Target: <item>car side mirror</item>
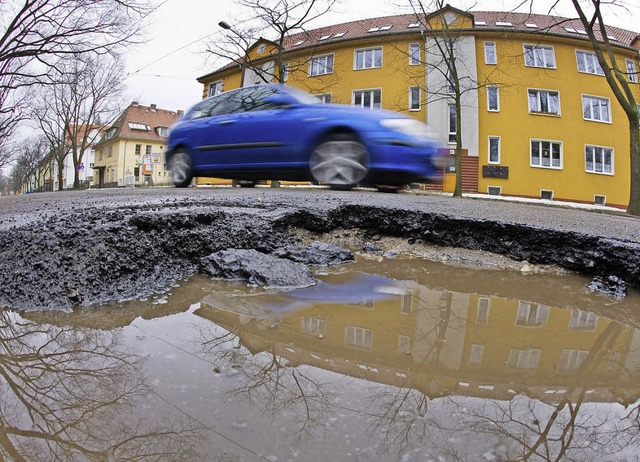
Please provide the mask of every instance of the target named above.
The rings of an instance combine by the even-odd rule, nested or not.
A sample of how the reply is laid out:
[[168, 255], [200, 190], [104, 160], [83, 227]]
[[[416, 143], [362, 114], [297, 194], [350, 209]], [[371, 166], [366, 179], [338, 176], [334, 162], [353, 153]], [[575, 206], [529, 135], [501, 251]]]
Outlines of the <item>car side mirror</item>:
[[266, 98], [266, 101], [270, 104], [276, 107], [285, 108], [292, 108], [298, 105], [298, 101], [288, 95], [280, 93], [274, 93]]

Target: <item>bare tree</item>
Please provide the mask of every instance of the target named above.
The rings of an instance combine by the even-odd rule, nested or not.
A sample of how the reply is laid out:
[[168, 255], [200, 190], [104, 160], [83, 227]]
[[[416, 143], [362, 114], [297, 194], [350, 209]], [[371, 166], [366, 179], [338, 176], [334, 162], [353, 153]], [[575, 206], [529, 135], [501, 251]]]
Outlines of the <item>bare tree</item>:
[[[231, 26], [225, 22], [220, 22], [220, 26], [227, 30], [224, 40], [208, 45], [207, 51], [216, 57], [239, 63], [245, 73], [248, 69], [261, 81], [267, 83], [274, 82], [281, 83], [285, 81], [287, 73], [296, 71], [287, 67], [284, 56], [285, 50], [285, 40], [294, 34], [306, 31], [308, 25], [330, 11], [338, 0], [238, 0], [236, 4], [249, 13], [253, 19], [250, 26], [242, 27], [242, 23], [247, 21], [239, 21], [239, 25]], [[270, 37], [271, 48], [267, 54], [253, 58], [249, 54], [250, 49], [263, 36]]]
[[640, 118], [638, 105], [633, 92], [629, 84], [630, 73], [637, 75], [635, 70], [620, 69], [602, 14], [602, 3], [624, 5], [621, 1], [602, 2], [601, 0], [591, 0], [587, 2], [590, 6], [591, 12], [588, 12], [584, 5], [577, 0], [571, 0], [591, 43], [605, 77], [616, 99], [626, 114], [629, 123], [630, 151], [630, 197], [627, 212], [633, 215], [640, 215]]
[[79, 172], [77, 168], [82, 162], [85, 152], [94, 142], [100, 133], [98, 120], [107, 120], [119, 112], [119, 98], [122, 88], [123, 67], [117, 57], [104, 56], [99, 58], [90, 56], [81, 57], [66, 58], [55, 67], [60, 70], [56, 84], [42, 87], [39, 96], [33, 105], [32, 118], [39, 126], [49, 141], [53, 157], [57, 167], [59, 191], [64, 188], [62, 175], [66, 157], [70, 155], [74, 168], [74, 188], [79, 189]]
[[32, 192], [36, 190], [41, 180], [42, 166], [44, 160], [48, 153], [48, 143], [46, 138], [42, 137], [34, 137], [23, 140], [15, 149], [17, 153], [17, 158], [11, 172], [12, 185], [12, 189], [16, 191], [21, 190], [24, 186], [25, 192]]
[[0, 167], [12, 158], [12, 153], [6, 146], [19, 123], [26, 118], [26, 88], [35, 85], [52, 83], [53, 72], [61, 57], [69, 55], [102, 54], [135, 42], [144, 25], [144, 20], [153, 9], [147, 0], [135, 0], [124, 2], [120, 0], [3, 0], [0, 4], [0, 99]]

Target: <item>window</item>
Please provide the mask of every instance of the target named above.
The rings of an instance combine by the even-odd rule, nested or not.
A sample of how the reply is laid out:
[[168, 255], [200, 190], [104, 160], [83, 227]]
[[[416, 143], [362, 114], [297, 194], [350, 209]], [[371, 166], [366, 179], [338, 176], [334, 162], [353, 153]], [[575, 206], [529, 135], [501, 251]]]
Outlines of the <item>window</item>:
[[500, 164], [500, 136], [489, 136], [488, 162], [491, 164]]
[[420, 101], [421, 97], [420, 86], [410, 86], [409, 89], [409, 110], [414, 111], [420, 110], [421, 105]]
[[354, 68], [357, 70], [363, 69], [378, 68], [382, 67], [382, 48], [380, 47], [378, 48], [373, 48], [367, 49], [355, 50], [355, 59]]
[[289, 74], [289, 63], [287, 62], [288, 63], [283, 63], [282, 67], [283, 73], [283, 82], [285, 82], [288, 80]]
[[539, 360], [541, 355], [541, 351], [537, 349], [520, 350], [518, 349], [511, 349], [507, 363], [509, 367], [513, 368], [528, 369], [534, 369], [538, 367]]
[[109, 158], [113, 156], [113, 146], [109, 146], [108, 152], [108, 156]]
[[481, 365], [482, 361], [484, 346], [482, 345], [476, 344], [472, 344], [471, 349], [469, 363], [477, 366]]
[[264, 53], [264, 52], [266, 49], [266, 45], [264, 44], [260, 44], [257, 49], [257, 53], [260, 54]]
[[576, 55], [578, 68], [579, 72], [597, 75], [605, 75], [598, 61], [597, 57], [595, 53], [586, 51], [576, 50]]
[[597, 121], [602, 122], [610, 123], [611, 119], [609, 99], [605, 98], [583, 95], [582, 98], [583, 116], [585, 120]]
[[141, 153], [141, 146], [140, 144], [136, 144], [135, 147], [135, 155], [138, 155], [138, 157]]
[[453, 103], [448, 106], [449, 114], [449, 121], [448, 125], [449, 129], [448, 138], [449, 143], [455, 143], [457, 139], [457, 112], [456, 107]]
[[476, 324], [487, 324], [489, 320], [490, 302], [489, 298], [482, 297], [478, 299], [477, 307], [476, 320]]
[[530, 166], [535, 167], [551, 168], [562, 169], [562, 155], [561, 142], [541, 140], [531, 140], [530, 145]]
[[214, 96], [219, 94], [222, 93], [222, 80], [220, 80], [209, 85], [208, 96]]
[[455, 94], [456, 89], [455, 88], [455, 83], [451, 69], [447, 69], [446, 78], [446, 82], [447, 86], [446, 91], [449, 94]]
[[151, 145], [146, 145], [146, 149], [145, 154], [147, 155], [151, 155], [152, 147]]
[[563, 349], [561, 355], [560, 362], [558, 368], [561, 370], [574, 370], [579, 369], [582, 364], [587, 357], [589, 353], [588, 351], [577, 350], [569, 349]]
[[167, 137], [168, 135], [168, 128], [166, 127], [157, 127], [156, 129], [159, 136], [162, 137]]
[[404, 335], [399, 335], [398, 338], [398, 351], [401, 353], [409, 354], [410, 353], [410, 349], [411, 341], [409, 337]]
[[333, 73], [334, 61], [334, 54], [325, 55], [314, 57], [310, 60], [309, 69], [309, 75], [314, 76], [323, 75]]
[[372, 341], [373, 331], [369, 329], [362, 328], [354, 326], [347, 326], [345, 329], [345, 341], [347, 345], [351, 345], [369, 349], [373, 348], [372, 347]]
[[488, 111], [495, 112], [499, 112], [499, 88], [496, 86], [486, 86], [487, 95], [487, 99]]
[[592, 331], [596, 329], [597, 319], [597, 315], [594, 313], [581, 310], [572, 311], [570, 320], [568, 328], [576, 330], [590, 330]]
[[544, 325], [548, 322], [549, 312], [549, 307], [541, 304], [534, 304], [520, 301], [519, 304], [517, 313], [516, 326], [533, 327], [538, 327]]
[[410, 44], [409, 47], [409, 64], [412, 65], [419, 65], [421, 62], [421, 49], [420, 44]]
[[405, 314], [409, 314], [412, 312], [413, 298], [413, 291], [409, 290], [402, 290], [400, 294], [399, 293], [400, 299], [400, 309], [401, 313]]
[[531, 67], [552, 68], [556, 68], [555, 61], [554, 51], [553, 47], [537, 45], [524, 45], [524, 51], [525, 65]]
[[359, 106], [364, 108], [373, 109], [381, 109], [381, 89], [375, 89], [373, 90], [359, 90], [353, 91], [353, 106]]
[[625, 60], [628, 77], [629, 81], [633, 83], [638, 83], [638, 76], [636, 68], [635, 61], [628, 59], [626, 60]]
[[130, 122], [128, 124], [129, 128], [133, 130], [150, 131], [150, 127], [148, 125], [140, 123]]
[[559, 115], [560, 113], [559, 93], [555, 91], [528, 89], [529, 113], [546, 114]]
[[484, 48], [485, 64], [489, 64], [493, 65], [497, 64], [496, 43], [494, 42], [484, 42]]
[[611, 148], [588, 145], [585, 148], [585, 167], [586, 171], [592, 173], [613, 174], [613, 149]]
[[322, 94], [314, 95], [314, 96], [319, 99], [322, 104], [328, 104], [332, 103], [332, 94], [330, 93], [324, 93], [326, 94]]
[[303, 332], [314, 335], [324, 335], [326, 331], [326, 320], [319, 319], [314, 317], [301, 317], [302, 330]]

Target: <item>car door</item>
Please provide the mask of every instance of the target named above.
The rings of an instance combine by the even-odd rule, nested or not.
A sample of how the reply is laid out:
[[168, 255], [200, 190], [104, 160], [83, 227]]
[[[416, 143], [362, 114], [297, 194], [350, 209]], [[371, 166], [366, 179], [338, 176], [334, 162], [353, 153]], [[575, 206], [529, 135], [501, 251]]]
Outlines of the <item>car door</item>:
[[277, 170], [290, 163], [300, 143], [302, 122], [295, 117], [295, 110], [284, 108], [270, 102], [268, 97], [275, 94], [277, 90], [272, 86], [265, 85], [243, 89], [239, 91], [234, 95], [232, 106], [236, 108], [235, 113], [210, 121], [218, 127], [223, 127], [220, 135], [222, 156], [228, 164], [228, 168], [262, 172]]

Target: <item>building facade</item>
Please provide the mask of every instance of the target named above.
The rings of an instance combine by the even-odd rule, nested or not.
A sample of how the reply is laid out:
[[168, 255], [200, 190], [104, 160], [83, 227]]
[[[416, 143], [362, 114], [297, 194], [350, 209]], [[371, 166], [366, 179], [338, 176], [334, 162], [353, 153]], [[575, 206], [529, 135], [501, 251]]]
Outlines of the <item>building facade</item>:
[[95, 157], [93, 165], [94, 178], [93, 182], [95, 187], [133, 187], [139, 185], [171, 185], [169, 174], [164, 156], [165, 144], [168, 127], [175, 123], [182, 111], [171, 111], [157, 108], [155, 104], [148, 106], [143, 106], [134, 101], [120, 115], [113, 124], [105, 128], [104, 137], [95, 145]]
[[[407, 113], [427, 123], [440, 139], [446, 153], [454, 153], [456, 138], [461, 137], [463, 153], [463, 191], [602, 204], [625, 208], [629, 200], [630, 174], [629, 126], [627, 117], [607, 83], [586, 33], [579, 20], [543, 15], [502, 12], [466, 12], [449, 7], [424, 18], [406, 14], [339, 24], [289, 36], [281, 49], [275, 43], [261, 39], [248, 50], [247, 57], [199, 78], [204, 87], [203, 98], [225, 91], [274, 80], [270, 73], [281, 54], [286, 67], [286, 83], [317, 95], [325, 102], [348, 104], [374, 110], [382, 108]], [[607, 34], [619, 67], [625, 72], [636, 100], [640, 100], [637, 69], [640, 43], [636, 32], [607, 26]], [[461, 112], [459, 122], [452, 101], [455, 81], [460, 85]], [[443, 184], [435, 187], [450, 190], [455, 169], [450, 163], [445, 169]], [[452, 78], [450, 69], [449, 48], [456, 65], [457, 79]]]

